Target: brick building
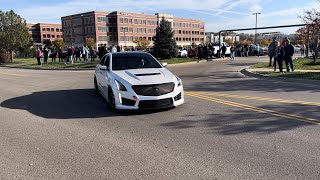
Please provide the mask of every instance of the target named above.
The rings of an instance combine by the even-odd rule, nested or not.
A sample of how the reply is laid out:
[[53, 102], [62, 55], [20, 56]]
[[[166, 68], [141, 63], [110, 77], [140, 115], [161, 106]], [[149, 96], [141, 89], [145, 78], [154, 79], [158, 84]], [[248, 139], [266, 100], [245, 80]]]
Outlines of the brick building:
[[107, 46], [117, 45], [127, 47], [137, 46], [136, 45], [133, 40], [140, 39], [148, 39], [151, 47], [153, 44], [152, 37], [156, 36], [156, 30], [158, 22], [164, 17], [167, 20], [172, 23], [172, 27], [175, 33], [175, 38], [177, 42], [178, 46], [189, 46], [193, 43], [198, 44], [205, 41], [204, 40], [205, 35], [204, 22], [197, 20], [177, 18], [172, 15], [164, 14], [158, 14], [152, 15], [133, 13], [114, 11], [116, 12], [99, 12], [93, 11], [84, 13], [61, 17], [64, 41], [68, 45], [83, 46], [85, 39], [90, 37], [95, 39], [95, 44], [96, 48], [100, 44], [107, 44]]
[[61, 24], [54, 24], [42, 23], [39, 23], [35, 24], [27, 24], [28, 28], [29, 28], [29, 32], [32, 36], [32, 38], [35, 44], [39, 45], [44, 43], [44, 41], [48, 40], [52, 42], [53, 41], [57, 38], [62, 38], [62, 29]]

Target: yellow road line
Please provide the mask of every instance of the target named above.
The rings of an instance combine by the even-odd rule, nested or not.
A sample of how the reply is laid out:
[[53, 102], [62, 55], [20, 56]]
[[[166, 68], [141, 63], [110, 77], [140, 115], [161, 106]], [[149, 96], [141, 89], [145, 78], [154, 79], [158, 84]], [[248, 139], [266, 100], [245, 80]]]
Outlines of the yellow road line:
[[26, 77], [29, 75], [18, 74], [14, 73], [10, 73], [0, 72], [0, 74], [6, 75], [17, 76], [22, 77]]
[[311, 118], [308, 118], [300, 116], [284, 113], [266, 109], [256, 107], [244, 104], [228, 101], [223, 100], [206, 96], [200, 94], [188, 92], [185, 93], [185, 94], [190, 96], [218, 103], [231, 106], [240, 108], [257, 112], [268, 114], [275, 116], [280, 117], [291, 119], [301, 121], [315, 124], [319, 124], [320, 122], [320, 120], [315, 119]]
[[226, 97], [242, 99], [257, 100], [263, 101], [276, 102], [292, 104], [312, 105], [316, 106], [320, 106], [320, 103], [318, 102], [310, 102], [304, 101], [286, 100], [282, 99], [266, 98], [261, 97], [247, 96], [240, 95], [228, 94], [218, 93], [200, 92], [193, 92], [193, 91], [190, 93], [195, 93], [199, 94], [215, 96], [222, 97]]

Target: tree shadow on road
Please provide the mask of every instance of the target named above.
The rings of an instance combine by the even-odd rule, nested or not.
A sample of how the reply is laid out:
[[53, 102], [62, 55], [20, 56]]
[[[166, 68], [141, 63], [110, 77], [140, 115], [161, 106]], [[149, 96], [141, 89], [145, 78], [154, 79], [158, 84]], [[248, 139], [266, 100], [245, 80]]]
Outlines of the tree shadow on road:
[[[311, 123], [290, 119], [291, 118], [272, 116], [274, 115], [259, 113], [252, 112], [245, 110], [237, 110], [235, 111], [230, 111], [224, 114], [220, 113], [212, 114], [190, 114], [185, 116], [182, 120], [161, 124], [161, 126], [167, 127], [173, 129], [178, 129], [203, 128], [208, 128], [208, 133], [215, 133], [223, 135], [233, 135], [254, 133], [259, 134], [269, 134], [278, 132], [282, 131], [286, 131], [302, 127], [316, 125]], [[287, 105], [280, 107], [275, 107], [275, 109], [265, 106], [258, 107], [265, 109], [271, 109], [280, 112], [288, 113], [293, 111], [297, 109], [303, 110], [304, 111], [293, 113], [295, 114], [304, 117], [318, 118], [320, 121], [318, 113], [319, 111], [319, 106], [312, 106], [307, 107], [302, 105], [300, 106], [294, 105]]]
[[150, 114], [161, 111], [165, 111], [169, 109], [149, 111], [120, 111], [112, 110], [107, 101], [106, 101], [100, 96], [95, 93], [94, 89], [76, 89], [72, 90], [65, 90], [49, 91], [35, 92], [31, 94], [23, 96], [10, 99], [5, 101], [1, 103], [1, 107], [12, 109], [20, 109], [25, 110], [37, 116], [49, 119], [75, 119], [88, 118], [111, 117], [122, 116], [139, 115]]

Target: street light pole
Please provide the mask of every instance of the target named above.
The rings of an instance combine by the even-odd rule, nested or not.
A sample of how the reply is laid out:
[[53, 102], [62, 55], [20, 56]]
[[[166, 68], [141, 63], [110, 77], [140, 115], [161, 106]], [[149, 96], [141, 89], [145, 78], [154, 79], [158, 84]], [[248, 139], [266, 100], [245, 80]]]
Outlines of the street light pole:
[[[258, 17], [257, 19], [258, 14], [262, 14], [260, 13], [254, 13], [252, 14], [256, 16], [256, 21], [255, 28], [257, 28]], [[257, 29], [255, 29], [255, 44], [257, 44]]]

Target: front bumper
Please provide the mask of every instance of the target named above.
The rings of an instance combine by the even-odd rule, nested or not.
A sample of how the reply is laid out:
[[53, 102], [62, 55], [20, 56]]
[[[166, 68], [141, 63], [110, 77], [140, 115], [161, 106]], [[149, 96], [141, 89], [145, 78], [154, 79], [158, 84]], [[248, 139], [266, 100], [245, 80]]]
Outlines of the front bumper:
[[181, 105], [184, 103], [184, 93], [183, 88], [184, 87], [180, 86], [179, 87], [175, 87], [173, 92], [164, 95], [158, 96], [141, 96], [131, 92], [132, 91], [125, 91], [127, 92], [119, 91], [117, 92], [115, 98], [116, 104], [116, 109], [125, 110], [132, 110], [153, 109], [160, 109], [174, 107]]

